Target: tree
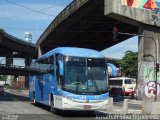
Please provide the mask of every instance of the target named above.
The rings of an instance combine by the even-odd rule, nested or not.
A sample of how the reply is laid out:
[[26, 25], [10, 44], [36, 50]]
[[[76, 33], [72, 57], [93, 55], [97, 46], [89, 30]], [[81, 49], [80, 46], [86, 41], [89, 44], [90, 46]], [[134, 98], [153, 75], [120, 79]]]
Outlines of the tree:
[[5, 81], [6, 84], [6, 76], [4, 75], [0, 75], [0, 81]]
[[138, 72], [138, 52], [127, 51], [126, 50], [125, 55], [122, 59], [123, 60], [118, 61], [120, 68], [122, 72], [126, 77], [130, 77], [137, 78]]

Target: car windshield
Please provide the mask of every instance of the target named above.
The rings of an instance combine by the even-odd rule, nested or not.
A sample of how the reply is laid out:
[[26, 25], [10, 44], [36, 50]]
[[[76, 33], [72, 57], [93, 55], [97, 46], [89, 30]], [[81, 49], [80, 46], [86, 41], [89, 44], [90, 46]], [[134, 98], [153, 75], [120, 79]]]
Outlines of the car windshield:
[[63, 84], [63, 89], [70, 92], [80, 94], [97, 94], [104, 93], [106, 92], [108, 88], [106, 66], [105, 59], [88, 58], [70, 57], [65, 57], [65, 72]]
[[132, 83], [131, 79], [126, 79], [125, 82], [125, 84], [132, 84]]
[[115, 80], [109, 80], [109, 85], [116, 86], [122, 86], [123, 82], [121, 79], [116, 79], [118, 80], [113, 79]]

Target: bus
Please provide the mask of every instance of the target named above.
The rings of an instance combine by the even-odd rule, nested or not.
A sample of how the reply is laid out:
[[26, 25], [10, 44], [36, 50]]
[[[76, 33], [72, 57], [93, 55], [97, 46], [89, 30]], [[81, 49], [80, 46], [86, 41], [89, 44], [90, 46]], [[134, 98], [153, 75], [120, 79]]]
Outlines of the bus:
[[34, 74], [29, 75], [29, 96], [31, 100], [35, 103], [39, 103], [44, 104], [49, 106], [54, 113], [58, 110], [82, 110], [87, 111], [102, 110], [106, 110], [109, 103], [108, 82], [108, 73], [105, 59], [104, 55], [100, 52], [94, 50], [82, 48], [68, 47], [60, 47], [54, 49], [43, 55], [39, 58], [32, 62], [30, 68], [35, 69], [41, 71]]
[[136, 82], [134, 78], [122, 77], [116, 77], [114, 78], [109, 78], [110, 95], [120, 95], [122, 96], [127, 95], [131, 95], [133, 91], [134, 93], [136, 86]]

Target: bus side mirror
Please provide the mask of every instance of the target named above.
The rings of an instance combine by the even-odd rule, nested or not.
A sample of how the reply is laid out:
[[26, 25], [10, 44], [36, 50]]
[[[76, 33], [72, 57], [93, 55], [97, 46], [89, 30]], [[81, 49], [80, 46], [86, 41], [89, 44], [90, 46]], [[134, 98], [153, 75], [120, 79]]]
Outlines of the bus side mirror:
[[59, 68], [59, 72], [60, 76], [63, 76], [64, 72], [62, 71], [64, 71], [63, 66], [63, 64], [61, 60], [58, 60]]

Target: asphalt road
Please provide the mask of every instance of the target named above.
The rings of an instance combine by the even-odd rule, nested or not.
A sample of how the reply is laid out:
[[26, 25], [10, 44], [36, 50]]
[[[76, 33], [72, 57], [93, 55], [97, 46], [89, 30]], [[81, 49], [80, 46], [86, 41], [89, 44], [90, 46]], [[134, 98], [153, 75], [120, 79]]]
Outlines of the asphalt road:
[[[36, 105], [38, 106], [33, 105], [26, 94], [20, 90], [6, 90], [5, 95], [1, 96], [0, 97], [0, 111], [1, 117], [0, 115], [0, 120], [6, 120], [5, 117], [12, 118], [15, 120], [73, 120], [91, 120], [100, 119], [100, 117], [105, 117], [109, 115], [109, 114], [103, 112], [99, 112], [97, 111], [92, 114], [87, 112], [83, 112], [77, 111], [78, 112], [68, 111], [60, 111], [60, 113], [56, 114], [50, 112], [50, 108], [47, 106], [40, 104]], [[123, 105], [123, 100], [128, 98], [127, 96], [125, 97], [113, 97], [114, 99], [114, 106], [122, 107]], [[132, 107], [134, 109], [140, 109], [136, 107], [138, 106], [133, 105], [129, 106]], [[9, 120], [8, 118], [7, 120]]]
[[5, 95], [1, 96], [0, 97], [0, 115], [1, 113], [0, 119], [4, 120], [5, 117], [9, 117], [15, 119], [17, 118], [19, 120], [72, 120], [70, 119], [76, 120], [74, 119], [78, 120], [82, 119], [87, 120], [92, 120], [96, 119], [96, 116], [104, 115], [108, 115], [107, 114], [99, 112], [96, 112], [93, 114], [90, 113], [77, 111], [77, 112], [70, 111], [64, 112], [65, 111], [60, 111], [60, 113], [56, 114], [50, 112], [50, 108], [47, 106], [39, 104], [37, 106], [33, 105], [31, 101], [29, 101], [29, 99], [25, 94], [18, 90], [6, 90]]
[[[130, 99], [130, 96], [126, 96], [120, 97], [122, 96], [115, 96], [117, 97], [112, 96], [113, 98], [113, 105], [117, 107], [123, 107], [123, 103], [124, 99]], [[141, 107], [141, 103], [135, 102], [137, 103], [133, 103], [129, 102], [128, 104], [128, 108], [135, 110], [139, 110], [143, 107]]]

